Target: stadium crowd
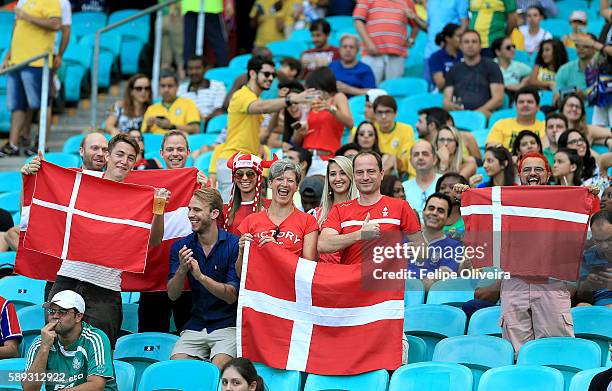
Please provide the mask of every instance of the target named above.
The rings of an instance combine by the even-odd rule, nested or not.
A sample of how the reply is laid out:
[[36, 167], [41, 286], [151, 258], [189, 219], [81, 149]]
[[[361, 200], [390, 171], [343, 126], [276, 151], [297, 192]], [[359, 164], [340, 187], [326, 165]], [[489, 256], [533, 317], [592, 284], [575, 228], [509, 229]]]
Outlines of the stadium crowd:
[[[568, 19], [572, 33], [560, 38], [542, 28], [542, 20], [559, 12], [553, 1], [496, 1], [494, 7], [478, 0], [422, 1], [358, 0], [353, 9], [351, 1], [255, 1], [248, 14], [231, 1], [211, 1], [206, 12], [206, 35], [214, 62], [194, 52], [198, 2], [185, 0], [172, 6], [164, 17], [164, 41], [158, 100], [153, 99], [151, 78], [142, 72], [129, 77], [122, 98], [110, 107], [102, 129], [84, 133], [79, 151], [84, 172], [122, 183], [131, 170], [180, 169], [199, 156], [210, 156], [209, 166], [201, 167], [196, 178], [201, 188], [194, 192], [187, 209], [193, 233], [174, 242], [170, 253], [167, 291], [140, 293], [138, 331], [171, 332], [171, 317], [180, 335], [170, 359], [210, 359], [221, 371], [222, 389], [263, 390], [263, 382], [249, 361], [236, 357], [236, 312], [245, 245], [277, 245], [307, 260], [343, 264], [363, 263], [361, 245], [379, 240], [384, 232], [402, 231], [411, 243], [430, 248], [461, 248], [465, 226], [460, 209], [462, 194], [469, 189], [502, 186], [583, 186], [601, 200], [592, 216], [578, 281], [555, 281], [523, 275], [479, 285], [463, 309], [469, 317], [479, 309], [501, 304], [502, 337], [512, 343], [516, 356], [526, 341], [553, 336], [573, 337], [572, 306], [612, 306], [612, 193], [607, 172], [612, 165], [612, 91], [609, 86], [612, 62], [612, 13], [608, 1], [602, 0], [598, 16], [607, 20], [599, 37], [585, 32], [587, 13], [576, 9]], [[64, 259], [55, 282], [46, 284], [45, 305], [48, 321], [26, 354], [28, 372], [68, 371], [66, 386], [94, 390], [117, 390], [111, 356], [122, 327], [121, 270]], [[59, 71], [70, 32], [70, 11], [107, 7], [105, 0], [70, 3], [66, 0], [18, 1], [11, 43], [2, 67], [17, 64], [43, 51], [51, 53], [54, 71]], [[6, 107], [11, 113], [10, 135], [0, 157], [18, 156], [23, 152], [34, 156], [21, 169], [22, 176], [36, 175], [44, 157], [30, 141], [31, 116], [41, 106], [42, 60], [8, 74]], [[422, 79], [431, 93], [441, 97], [439, 104], [414, 108], [415, 123], [403, 122], [405, 106], [394, 88], [394, 80], [402, 77], [420, 29], [427, 35]], [[209, 64], [228, 65], [228, 47], [249, 50], [242, 19], [255, 26], [253, 54], [231, 86], [204, 76]], [[14, 305], [2, 298], [0, 358], [18, 357], [22, 337]], [[276, 58], [266, 46], [307, 27], [313, 47], [292, 57]], [[473, 267], [468, 258], [422, 256], [410, 263], [413, 270], [456, 272]], [[327, 12], [352, 14], [355, 32], [340, 35], [337, 48], [330, 43], [332, 27], [324, 17]], [[190, 150], [190, 136], [206, 131], [213, 119], [227, 114], [227, 125], [212, 144]], [[2, 217], [0, 251], [18, 250], [20, 229], [8, 214]], [[491, 125], [486, 137], [478, 140], [473, 131], [483, 129], [456, 124], [462, 112]], [[149, 246], [158, 246], [164, 233], [163, 210], [157, 210], [153, 221]], [[144, 154], [144, 135], [162, 134], [159, 158]], [[533, 66], [516, 60], [517, 49], [535, 57]], [[173, 194], [162, 188], [155, 195], [164, 204]], [[24, 390], [39, 389], [41, 382], [23, 381]], [[510, 117], [495, 117], [505, 106], [515, 109]], [[235, 29], [233, 45], [227, 46], [226, 28]], [[610, 369], [597, 378], [601, 384], [612, 381]], [[88, 364], [77, 368], [72, 361], [79, 353]], [[403, 362], [407, 361], [409, 346], [403, 339]], [[575, 49], [576, 58], [568, 61], [568, 48]], [[426, 291], [437, 280], [423, 280]]]

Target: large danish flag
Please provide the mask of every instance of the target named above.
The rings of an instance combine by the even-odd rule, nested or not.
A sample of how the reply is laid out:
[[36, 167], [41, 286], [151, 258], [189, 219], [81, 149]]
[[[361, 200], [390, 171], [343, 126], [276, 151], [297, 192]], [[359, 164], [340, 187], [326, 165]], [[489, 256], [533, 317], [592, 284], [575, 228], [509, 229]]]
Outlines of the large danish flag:
[[565, 280], [577, 280], [589, 218], [598, 200], [584, 187], [544, 186], [512, 186], [471, 189], [463, 193], [461, 212], [465, 225], [464, 244], [475, 248], [480, 245], [485, 256], [472, 259], [474, 267], [496, 266], [513, 275], [527, 277], [552, 277]]
[[[238, 355], [277, 368], [326, 375], [349, 375], [380, 369], [396, 370], [401, 364], [403, 328], [403, 279], [397, 286], [391, 281], [392, 290], [367, 289], [364, 284], [369, 268], [364, 264], [342, 265], [315, 262], [303, 259], [274, 244], [267, 244], [261, 247], [247, 243], [245, 247], [238, 307], [237, 329]], [[384, 263], [378, 266], [384, 268], [398, 266]]]

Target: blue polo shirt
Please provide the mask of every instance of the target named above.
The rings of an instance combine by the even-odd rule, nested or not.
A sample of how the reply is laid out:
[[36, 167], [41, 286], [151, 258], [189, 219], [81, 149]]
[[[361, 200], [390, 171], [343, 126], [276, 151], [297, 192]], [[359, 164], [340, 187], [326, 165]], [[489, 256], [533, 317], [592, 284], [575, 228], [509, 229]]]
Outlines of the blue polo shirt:
[[445, 76], [455, 64], [461, 62], [463, 56], [461, 52], [458, 52], [456, 57], [451, 56], [444, 48], [442, 48], [431, 55], [429, 59], [429, 65], [430, 73], [433, 80], [433, 74], [440, 72]]
[[[580, 270], [580, 279], [583, 280], [592, 272], [596, 272], [599, 270], [612, 267], [612, 262], [606, 259], [599, 251], [598, 247], [594, 246], [584, 252], [583, 261]], [[612, 304], [612, 291], [604, 288], [599, 288], [592, 292], [593, 301], [592, 305], [605, 305]]]
[[366, 64], [362, 62], [358, 62], [354, 67], [349, 68], [345, 68], [342, 64], [340, 60], [330, 62], [329, 67], [335, 75], [336, 79], [352, 87], [359, 88], [376, 88], [376, 81], [372, 69]]
[[[238, 237], [220, 229], [217, 240], [207, 258], [197, 238], [197, 234], [193, 233], [175, 242], [170, 250], [170, 263], [168, 280], [174, 276], [180, 265], [178, 252], [184, 245], [193, 251], [193, 256], [197, 261], [203, 274], [218, 282], [232, 285], [238, 292], [239, 282], [235, 269], [235, 264], [238, 254]], [[227, 327], [232, 327], [236, 326], [237, 303], [228, 304], [211, 293], [189, 273], [187, 273], [188, 282], [192, 292], [192, 302], [191, 317], [183, 329], [201, 331], [205, 328], [208, 333]]]
[[449, 268], [452, 272], [457, 272], [464, 255], [464, 251], [462, 243], [446, 236], [445, 237], [431, 242], [429, 243], [428, 248], [427, 257], [419, 261], [410, 263], [409, 270], [414, 272], [419, 277], [419, 270], [426, 270], [428, 273], [433, 272], [443, 266]]

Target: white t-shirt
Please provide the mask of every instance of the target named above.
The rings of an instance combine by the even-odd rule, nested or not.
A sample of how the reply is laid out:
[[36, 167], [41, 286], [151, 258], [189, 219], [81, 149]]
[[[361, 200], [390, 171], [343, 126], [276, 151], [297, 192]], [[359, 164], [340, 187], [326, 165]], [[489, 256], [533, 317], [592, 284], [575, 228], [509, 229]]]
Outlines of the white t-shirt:
[[188, 83], [182, 84], [179, 88], [177, 95], [180, 97], [191, 99], [197, 106], [202, 117], [208, 117], [215, 109], [223, 107], [223, 103], [226, 95], [225, 85], [221, 82], [216, 80], [210, 80], [210, 87], [205, 89], [200, 89], [196, 91], [188, 91]]
[[541, 28], [539, 30], [535, 35], [530, 35], [528, 25], [524, 25], [519, 27], [519, 32], [521, 32], [524, 37], [524, 47], [526, 52], [531, 55], [533, 53], [538, 51], [540, 47], [541, 42], [548, 39], [552, 39], [552, 35], [547, 31]]

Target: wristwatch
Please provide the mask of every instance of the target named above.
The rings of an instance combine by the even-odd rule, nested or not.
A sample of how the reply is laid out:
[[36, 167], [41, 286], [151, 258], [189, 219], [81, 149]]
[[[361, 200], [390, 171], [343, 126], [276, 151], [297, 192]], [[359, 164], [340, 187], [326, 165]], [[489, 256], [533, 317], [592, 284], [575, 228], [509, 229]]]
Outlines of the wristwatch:
[[288, 107], [293, 104], [293, 103], [290, 98], [290, 96], [288, 93], [285, 97], [285, 107]]

